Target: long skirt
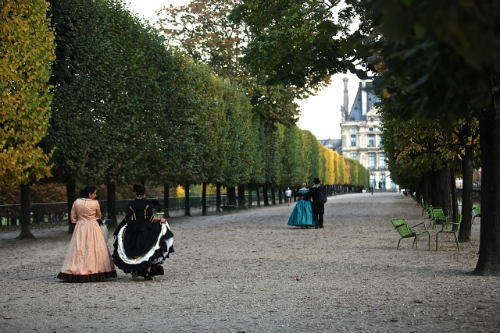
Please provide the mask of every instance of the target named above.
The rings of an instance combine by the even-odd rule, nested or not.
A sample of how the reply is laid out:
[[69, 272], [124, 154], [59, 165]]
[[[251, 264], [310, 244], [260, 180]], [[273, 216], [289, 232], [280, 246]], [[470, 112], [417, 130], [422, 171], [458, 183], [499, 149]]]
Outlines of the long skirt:
[[290, 216], [288, 221], [288, 225], [292, 226], [305, 227], [310, 227], [314, 226], [313, 216], [312, 211], [311, 202], [307, 200], [299, 200], [296, 204]]
[[121, 224], [117, 233], [116, 239], [114, 243], [114, 251], [112, 257], [115, 265], [126, 273], [130, 273], [144, 277], [147, 267], [151, 267], [150, 276], [163, 275], [164, 271], [161, 265], [165, 259], [169, 257], [169, 254], [175, 252], [173, 245], [174, 236], [168, 224], [155, 223], [149, 228], [136, 227], [132, 224]]
[[56, 278], [69, 282], [95, 282], [118, 276], [114, 266], [100, 227], [96, 221], [78, 221], [75, 227], [68, 249], [61, 271]]

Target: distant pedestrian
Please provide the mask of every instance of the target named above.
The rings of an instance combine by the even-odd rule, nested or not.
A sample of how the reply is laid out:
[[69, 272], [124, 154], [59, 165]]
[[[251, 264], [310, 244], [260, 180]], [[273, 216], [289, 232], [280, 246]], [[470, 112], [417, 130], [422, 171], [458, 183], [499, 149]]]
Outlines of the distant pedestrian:
[[291, 199], [292, 194], [292, 190], [288, 187], [285, 191], [285, 195], [287, 200], [288, 206], [289, 206]]
[[313, 182], [314, 184], [311, 190], [312, 205], [313, 219], [315, 224], [315, 228], [323, 228], [324, 205], [327, 199], [326, 198], [325, 189], [320, 186], [320, 180], [316, 177]]
[[293, 226], [302, 227], [306, 227], [306, 228], [314, 226], [312, 212], [311, 201], [310, 203], [311, 195], [310, 191], [307, 187], [307, 184], [304, 182], [302, 188], [297, 192], [297, 196], [299, 199], [294, 208], [290, 216], [288, 221], [288, 225]]

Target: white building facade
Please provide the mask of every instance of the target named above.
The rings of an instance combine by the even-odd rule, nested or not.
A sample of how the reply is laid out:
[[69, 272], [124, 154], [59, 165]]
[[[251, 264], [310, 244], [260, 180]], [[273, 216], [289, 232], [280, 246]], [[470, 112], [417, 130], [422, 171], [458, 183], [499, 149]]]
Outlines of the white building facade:
[[381, 136], [382, 132], [380, 117], [374, 104], [378, 101], [377, 97], [370, 92], [371, 82], [360, 83], [355, 99], [349, 112], [347, 112], [348, 108], [348, 103], [347, 78], [344, 78], [344, 106], [341, 107], [342, 116], [341, 127], [342, 155], [359, 161], [370, 173], [370, 184], [374, 189], [387, 190], [397, 190], [397, 185], [391, 181], [390, 173], [386, 164], [386, 155], [382, 148]]

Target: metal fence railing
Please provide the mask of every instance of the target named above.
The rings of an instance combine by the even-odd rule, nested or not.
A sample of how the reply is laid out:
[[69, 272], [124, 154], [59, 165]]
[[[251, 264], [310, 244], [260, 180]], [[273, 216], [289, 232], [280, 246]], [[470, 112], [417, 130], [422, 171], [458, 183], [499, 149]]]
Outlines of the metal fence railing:
[[[30, 223], [35, 224], [46, 223], [63, 222], [68, 220], [67, 202], [57, 202], [55, 203], [32, 203], [30, 211]], [[16, 226], [20, 224], [20, 218], [21, 208], [20, 204], [5, 204], [0, 206], [0, 228], [4, 226]], [[169, 198], [168, 213], [171, 216], [179, 216], [184, 214], [185, 202], [185, 197], [173, 197]], [[194, 215], [201, 213], [202, 203], [202, 196], [190, 196], [190, 203], [191, 213]], [[124, 200], [116, 200], [116, 215], [119, 217], [125, 214], [130, 199]], [[207, 212], [216, 212], [216, 195], [208, 195], [206, 199]], [[221, 207], [223, 210], [232, 209], [238, 207], [229, 203], [226, 195], [221, 195]], [[99, 200], [101, 211], [103, 216], [107, 216], [107, 200]], [[156, 200], [161, 207], [164, 207], [163, 198], [148, 198], [151, 200]], [[249, 207], [250, 195], [246, 194], [244, 206]], [[253, 193], [252, 197], [252, 205], [256, 205], [257, 196]], [[278, 193], [275, 193], [275, 200], [278, 204]], [[269, 192], [268, 196], [271, 204], [271, 195]], [[262, 193], [260, 197], [261, 203], [263, 199]]]

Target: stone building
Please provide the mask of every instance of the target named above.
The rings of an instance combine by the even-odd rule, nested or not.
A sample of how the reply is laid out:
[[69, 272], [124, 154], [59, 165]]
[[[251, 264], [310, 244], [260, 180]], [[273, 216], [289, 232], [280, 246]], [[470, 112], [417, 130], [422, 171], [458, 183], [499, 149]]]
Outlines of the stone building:
[[380, 116], [375, 105], [378, 99], [371, 91], [371, 82], [361, 82], [352, 105], [348, 113], [349, 97], [347, 85], [348, 79], [344, 77], [344, 104], [341, 108], [341, 138], [342, 144], [341, 153], [343, 156], [359, 160], [361, 164], [369, 170], [370, 174], [370, 185], [376, 189], [387, 190], [397, 190], [397, 185], [391, 182], [390, 174], [385, 161], [386, 155], [382, 148], [381, 138], [382, 130], [380, 120]]

